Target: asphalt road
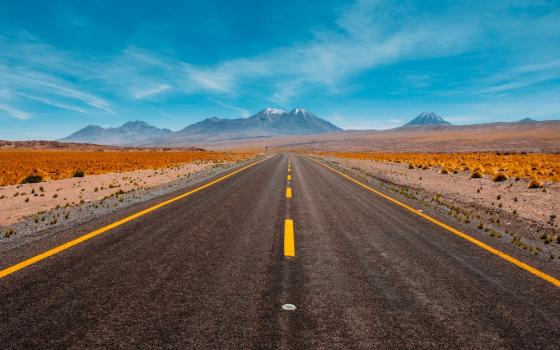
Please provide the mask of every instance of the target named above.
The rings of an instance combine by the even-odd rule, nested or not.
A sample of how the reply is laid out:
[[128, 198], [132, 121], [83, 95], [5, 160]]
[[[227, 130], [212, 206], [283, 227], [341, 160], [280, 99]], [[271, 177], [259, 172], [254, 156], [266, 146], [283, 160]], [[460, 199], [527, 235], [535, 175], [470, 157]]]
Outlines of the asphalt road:
[[[360, 187], [328, 169], [301, 156], [292, 154], [274, 156], [227, 179], [0, 279], [0, 349], [38, 348], [209, 349], [283, 348], [288, 349], [459, 349], [548, 349], [560, 349], [560, 289], [541, 279]], [[285, 222], [288, 217], [294, 222], [295, 257], [284, 257]], [[28, 251], [47, 250], [60, 243], [53, 236], [32, 244]], [[3, 262], [12, 261], [21, 251], [4, 253]], [[281, 306], [288, 303], [297, 306], [295, 311], [284, 311]], [[291, 182], [287, 185], [288, 157], [291, 161]], [[292, 199], [286, 196], [286, 186], [292, 187]]]

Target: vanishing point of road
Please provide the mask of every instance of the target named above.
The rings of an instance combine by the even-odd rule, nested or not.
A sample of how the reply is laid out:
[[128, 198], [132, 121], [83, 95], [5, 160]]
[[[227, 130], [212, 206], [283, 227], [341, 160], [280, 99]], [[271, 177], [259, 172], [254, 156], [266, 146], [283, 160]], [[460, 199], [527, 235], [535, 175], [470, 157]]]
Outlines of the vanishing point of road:
[[457, 231], [382, 196], [346, 176], [299, 154], [278, 154], [179, 192], [63, 233], [40, 239], [19, 249], [9, 250], [0, 257], [0, 349], [91, 349], [251, 349], [459, 349], [560, 349], [560, 292], [558, 275], [535, 268]]

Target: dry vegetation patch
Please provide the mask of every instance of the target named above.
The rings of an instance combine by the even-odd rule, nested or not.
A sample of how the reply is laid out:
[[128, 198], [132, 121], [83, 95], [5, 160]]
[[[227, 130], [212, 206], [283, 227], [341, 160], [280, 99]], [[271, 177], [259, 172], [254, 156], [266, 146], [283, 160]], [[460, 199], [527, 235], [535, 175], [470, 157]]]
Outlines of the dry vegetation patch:
[[321, 155], [343, 158], [393, 163], [408, 163], [410, 169], [417, 168], [426, 170], [436, 166], [449, 172], [470, 171], [472, 178], [479, 178], [485, 175], [489, 175], [496, 181], [504, 181], [509, 178], [535, 180], [536, 184], [543, 181], [552, 182], [560, 182], [560, 154], [497, 153], [360, 153], [328, 152]]
[[42, 181], [53, 180], [107, 173], [132, 171], [144, 169], [161, 169], [175, 167], [188, 163], [200, 163], [205, 162], [220, 163], [245, 160], [256, 154], [245, 152], [176, 151], [84, 151], [0, 150], [0, 186], [11, 185], [21, 183], [34, 183]]

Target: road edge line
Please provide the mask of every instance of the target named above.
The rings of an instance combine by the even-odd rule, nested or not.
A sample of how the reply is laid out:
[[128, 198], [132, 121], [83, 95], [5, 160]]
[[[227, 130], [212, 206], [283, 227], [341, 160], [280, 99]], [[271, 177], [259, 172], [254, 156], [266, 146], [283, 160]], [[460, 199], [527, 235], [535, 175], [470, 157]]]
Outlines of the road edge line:
[[372, 188], [344, 173], [308, 156], [305, 157], [320, 165], [332, 171], [383, 198], [413, 213], [442, 228], [497, 256], [526, 271], [552, 284], [557, 287], [560, 287], [560, 280], [537, 269], [479, 240], [440, 221], [422, 212], [420, 212], [414, 208], [386, 194]]
[[85, 234], [67, 242], [50, 249], [44, 252], [27, 259], [1, 270], [0, 271], [0, 279], [4, 278], [20, 270], [61, 252], [75, 246], [112, 229], [134, 220], [167, 205], [189, 196], [233, 176], [270, 158], [265, 158], [252, 163], [229, 173], [194, 189], [167, 200], [128, 216], [98, 229]]

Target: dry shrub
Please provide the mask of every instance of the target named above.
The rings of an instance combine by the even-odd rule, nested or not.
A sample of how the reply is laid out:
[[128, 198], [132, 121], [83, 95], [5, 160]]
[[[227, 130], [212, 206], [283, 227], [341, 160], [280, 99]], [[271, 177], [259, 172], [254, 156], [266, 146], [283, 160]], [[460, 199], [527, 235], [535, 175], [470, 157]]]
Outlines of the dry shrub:
[[19, 182], [21, 183], [19, 184], [35, 183], [39, 183], [42, 181], [42, 177], [39, 175], [29, 175]]
[[493, 178], [492, 181], [496, 182], [500, 182], [508, 180], [508, 178], [505, 174], [499, 173], [500, 174], [496, 174]]
[[474, 179], [483, 178], [483, 176], [481, 172], [479, 171], [475, 171], [471, 174], [471, 178], [476, 178]]
[[542, 188], [543, 186], [542, 182], [537, 179], [533, 179], [529, 184], [528, 187], [529, 189]]
[[449, 174], [449, 171], [448, 170], [444, 168], [444, 170], [443, 168], [440, 172], [440, 174]]

